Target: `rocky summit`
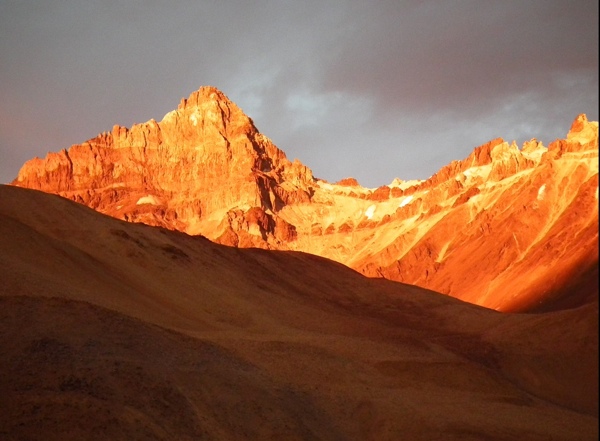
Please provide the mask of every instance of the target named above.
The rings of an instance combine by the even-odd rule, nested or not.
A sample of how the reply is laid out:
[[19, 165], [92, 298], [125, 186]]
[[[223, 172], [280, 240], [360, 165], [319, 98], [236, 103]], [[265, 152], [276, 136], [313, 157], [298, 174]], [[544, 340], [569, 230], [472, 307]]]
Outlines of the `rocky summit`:
[[542, 311], [576, 306], [598, 296], [598, 122], [589, 122], [584, 114], [575, 119], [565, 139], [554, 140], [547, 147], [534, 138], [521, 147], [499, 138], [478, 147], [465, 159], [452, 162], [424, 181], [403, 181], [399, 179], [375, 189], [364, 188], [352, 177], [333, 184], [313, 176], [310, 169], [296, 160], [292, 162], [267, 137], [259, 132], [250, 118], [215, 87], [201, 87], [159, 122], [153, 120], [128, 128], [115, 126], [112, 131], [41, 159], [35, 158], [25, 163], [12, 185], [53, 193], [81, 203], [112, 217], [207, 237], [214, 242], [238, 247], [301, 251], [336, 260], [370, 277], [381, 277], [427, 288], [476, 304], [503, 311]]

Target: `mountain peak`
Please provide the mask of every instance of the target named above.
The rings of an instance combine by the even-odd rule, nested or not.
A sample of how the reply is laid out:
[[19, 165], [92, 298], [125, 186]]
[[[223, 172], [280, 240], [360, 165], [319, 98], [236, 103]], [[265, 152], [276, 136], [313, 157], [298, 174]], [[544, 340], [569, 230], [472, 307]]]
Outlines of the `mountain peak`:
[[201, 86], [199, 89], [191, 93], [188, 98], [182, 98], [178, 107], [178, 111], [190, 105], [197, 106], [205, 102], [222, 102], [228, 105], [234, 105], [234, 103], [221, 91], [217, 88], [213, 86]]
[[[118, 218], [181, 230], [191, 234], [211, 231], [215, 234], [212, 238], [231, 245], [248, 246], [263, 246], [294, 234], [287, 223], [277, 218], [276, 213], [286, 202], [310, 199], [309, 187], [313, 181], [312, 172], [301, 164], [294, 164], [265, 136], [258, 132], [251, 119], [216, 87], [206, 86], [194, 92], [186, 99], [182, 99], [177, 109], [166, 114], [159, 123], [153, 120], [127, 128], [116, 125], [112, 131], [57, 153], [49, 153], [44, 160], [28, 161], [22, 168], [13, 184], [60, 194], [71, 198]], [[239, 224], [257, 233], [255, 237], [238, 238]]]
[[585, 114], [579, 114], [572, 124], [567, 136], [567, 140], [578, 142], [581, 144], [593, 144], [592, 147], [598, 148], [598, 122], [590, 122]]
[[[220, 90], [212, 86], [204, 86], [190, 94], [188, 98], [182, 98], [176, 110], [170, 112], [164, 117], [162, 122], [166, 124], [173, 124], [178, 126], [178, 130], [183, 128], [187, 125], [192, 125], [191, 132], [197, 132], [199, 127], [201, 132], [205, 133], [206, 127], [215, 127], [225, 139], [234, 131], [236, 136], [240, 133], [257, 132], [251, 119], [233, 102]], [[187, 133], [186, 138], [195, 137], [197, 133]]]
[[579, 132], [587, 125], [588, 121], [586, 114], [579, 114], [575, 119], [572, 124], [570, 130], [570, 132]]

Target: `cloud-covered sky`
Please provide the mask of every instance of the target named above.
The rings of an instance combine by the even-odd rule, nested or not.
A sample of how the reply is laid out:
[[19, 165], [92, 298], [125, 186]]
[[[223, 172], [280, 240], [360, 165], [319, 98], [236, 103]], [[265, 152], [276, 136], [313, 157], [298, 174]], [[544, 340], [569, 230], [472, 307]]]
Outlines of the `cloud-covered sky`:
[[352, 175], [364, 186], [377, 187], [395, 179], [426, 179], [449, 161], [466, 157], [475, 147], [497, 137], [521, 143], [534, 137], [546, 144], [565, 136], [575, 116], [584, 112], [590, 120], [598, 121], [598, 2], [589, 0], [432, 0], [246, 1], [108, 0], [83, 2], [79, 0], [0, 0], [0, 182], [10, 182], [26, 160], [87, 140], [117, 124], [127, 127], [153, 118], [159, 120], [189, 94], [205, 84], [218, 87], [253, 119], [257, 127], [292, 159], [299, 158], [316, 176], [333, 182]]

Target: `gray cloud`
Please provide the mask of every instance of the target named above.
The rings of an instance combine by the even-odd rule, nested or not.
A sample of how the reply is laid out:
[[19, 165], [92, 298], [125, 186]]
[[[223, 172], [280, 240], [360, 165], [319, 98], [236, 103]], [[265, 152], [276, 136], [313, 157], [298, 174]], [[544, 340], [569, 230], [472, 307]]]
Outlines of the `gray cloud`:
[[579, 112], [598, 120], [598, 3], [593, 1], [361, 1], [355, 0], [330, 2], [256, 1], [105, 1], [101, 2], [8, 0], [0, 3], [0, 182], [12, 181], [25, 160], [79, 143], [117, 124], [127, 126], [153, 118], [159, 119], [200, 85], [216, 85], [252, 117], [258, 127], [292, 158], [299, 158], [320, 177], [333, 181], [351, 175], [364, 185], [379, 186], [395, 178], [426, 178], [452, 159], [462, 159], [476, 146], [498, 136], [521, 143], [535, 136], [547, 143], [564, 135]]

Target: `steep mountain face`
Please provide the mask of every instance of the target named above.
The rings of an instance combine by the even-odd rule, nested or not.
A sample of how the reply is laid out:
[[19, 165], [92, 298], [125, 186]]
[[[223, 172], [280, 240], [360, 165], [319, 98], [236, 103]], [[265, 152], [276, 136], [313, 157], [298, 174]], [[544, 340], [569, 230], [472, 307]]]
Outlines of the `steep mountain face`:
[[[525, 144], [522, 150], [501, 140], [496, 140], [477, 149], [467, 160], [448, 166], [416, 189], [415, 194], [429, 192], [423, 199], [421, 211], [414, 214], [413, 224], [404, 230], [411, 243], [404, 245], [401, 238], [394, 238], [379, 256], [384, 255], [386, 249], [390, 247], [390, 259], [371, 262], [368, 256], [353, 264], [364, 272], [435, 289], [474, 303], [502, 310], [530, 309], [550, 300], [559, 288], [598, 265], [598, 156], [597, 123], [590, 124], [581, 115], [575, 122], [566, 140], [556, 141], [547, 149], [535, 140]], [[403, 216], [391, 223], [402, 228], [411, 217]]]
[[[598, 267], [598, 122], [589, 122], [584, 114], [576, 118], [566, 139], [553, 141], [547, 148], [534, 138], [520, 148], [499, 138], [477, 148], [465, 160], [452, 162], [426, 181], [396, 181], [376, 189], [363, 188], [352, 178], [333, 184], [313, 177], [309, 169], [297, 161], [289, 162], [284, 153], [256, 129], [250, 118], [217, 89], [204, 86], [158, 122], [152, 120], [128, 129], [115, 126], [113, 131], [66, 150], [26, 162], [13, 184], [53, 193], [78, 201], [112, 217], [202, 235], [221, 244], [308, 252], [341, 262], [371, 277], [383, 277], [432, 289], [476, 304], [505, 311], [531, 310], [552, 304], [565, 304], [561, 297], [578, 295], [584, 282]], [[585, 297], [597, 296], [597, 289], [585, 290]]]

